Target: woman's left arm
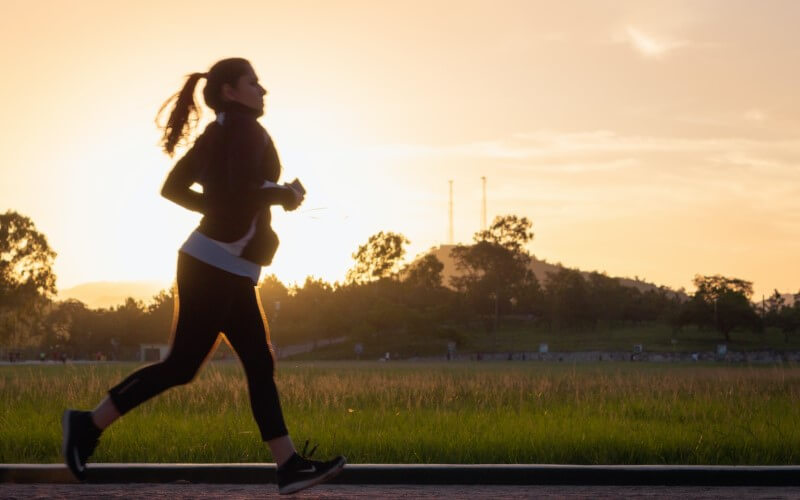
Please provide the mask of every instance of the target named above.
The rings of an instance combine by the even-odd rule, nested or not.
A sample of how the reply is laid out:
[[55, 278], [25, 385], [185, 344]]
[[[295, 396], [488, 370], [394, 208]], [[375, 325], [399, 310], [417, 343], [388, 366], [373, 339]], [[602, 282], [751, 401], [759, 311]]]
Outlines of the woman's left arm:
[[191, 185], [197, 180], [197, 167], [195, 146], [193, 147], [181, 158], [180, 158], [168, 175], [161, 190], [161, 195], [165, 198], [189, 210], [204, 213], [204, 200], [202, 194], [190, 189]]

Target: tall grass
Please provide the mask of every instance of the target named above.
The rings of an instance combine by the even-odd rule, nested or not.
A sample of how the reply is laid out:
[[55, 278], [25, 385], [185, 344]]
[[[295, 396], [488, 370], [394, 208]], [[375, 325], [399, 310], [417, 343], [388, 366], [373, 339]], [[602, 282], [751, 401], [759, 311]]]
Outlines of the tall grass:
[[[399, 363], [310, 362], [280, 364], [276, 376], [287, 424], [297, 444], [308, 438], [321, 444], [316, 455], [345, 454], [351, 463], [549, 463], [602, 464], [795, 464], [800, 459], [800, 368], [792, 366], [742, 366], [615, 364], [570, 365], [527, 363]], [[268, 462], [272, 460], [251, 416], [245, 379], [239, 364], [210, 362], [190, 385], [174, 388], [135, 409], [105, 432], [93, 460], [99, 462]], [[92, 408], [110, 387], [134, 369], [134, 365], [0, 366], [0, 461], [7, 463], [47, 463], [60, 461], [60, 414], [65, 407]]]

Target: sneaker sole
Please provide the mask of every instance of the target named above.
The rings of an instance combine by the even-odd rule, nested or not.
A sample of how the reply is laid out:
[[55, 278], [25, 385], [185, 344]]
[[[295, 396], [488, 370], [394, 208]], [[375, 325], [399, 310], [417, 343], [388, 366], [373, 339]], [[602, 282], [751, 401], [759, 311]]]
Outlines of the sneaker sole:
[[62, 431], [63, 435], [62, 446], [62, 455], [68, 468], [78, 480], [85, 480], [85, 467], [82, 472], [78, 467], [80, 463], [79, 457], [77, 456], [78, 450], [74, 447], [72, 447], [72, 456], [70, 456], [70, 418], [74, 410], [65, 410], [62, 416]]
[[291, 494], [318, 484], [331, 479], [339, 474], [343, 469], [346, 464], [346, 458], [342, 458], [339, 464], [329, 470], [324, 474], [320, 476], [303, 481], [301, 481], [279, 489], [279, 494]]

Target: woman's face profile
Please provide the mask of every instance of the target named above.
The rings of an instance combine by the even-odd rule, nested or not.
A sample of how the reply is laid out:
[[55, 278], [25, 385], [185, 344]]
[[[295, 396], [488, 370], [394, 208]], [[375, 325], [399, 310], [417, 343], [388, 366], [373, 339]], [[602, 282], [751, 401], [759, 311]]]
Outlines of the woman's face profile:
[[257, 110], [263, 110], [264, 106], [264, 96], [267, 92], [260, 84], [255, 73], [251, 68], [244, 74], [239, 77], [236, 87], [232, 87], [228, 84], [224, 84], [222, 89], [223, 95], [223, 99], [227, 101], [236, 101], [244, 105]]

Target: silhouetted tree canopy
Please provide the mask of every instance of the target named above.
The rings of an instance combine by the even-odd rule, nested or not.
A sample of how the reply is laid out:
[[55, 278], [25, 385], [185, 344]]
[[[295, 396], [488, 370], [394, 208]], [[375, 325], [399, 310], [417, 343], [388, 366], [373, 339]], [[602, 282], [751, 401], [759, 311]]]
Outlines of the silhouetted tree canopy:
[[451, 255], [460, 274], [451, 278], [451, 284], [460, 292], [465, 294], [469, 302], [480, 312], [493, 314], [496, 326], [499, 316], [505, 311], [509, 311], [514, 302], [518, 303], [521, 296], [531, 294], [525, 288], [538, 286], [535, 276], [529, 268], [530, 256], [525, 246], [534, 236], [530, 230], [532, 223], [526, 218], [513, 215], [497, 216], [488, 230], [477, 232], [474, 236], [475, 245], [458, 245], [451, 250]]
[[730, 333], [735, 329], [741, 327], [760, 332], [763, 328], [762, 321], [750, 301], [753, 292], [752, 283], [744, 280], [717, 275], [709, 276], [695, 275], [694, 282], [697, 289], [690, 301], [684, 305], [681, 315], [680, 324], [693, 323], [701, 327], [712, 327], [721, 333], [726, 340], [730, 342]]
[[56, 254], [50, 247], [45, 236], [37, 230], [30, 218], [13, 211], [0, 214], [0, 304], [10, 304], [37, 295], [48, 297], [56, 293], [56, 276], [51, 268]]
[[405, 278], [404, 281], [410, 285], [422, 288], [437, 288], [442, 286], [442, 273], [444, 266], [442, 262], [433, 254], [427, 254], [406, 267], [404, 271]]
[[729, 278], [719, 275], [708, 276], [696, 275], [692, 281], [697, 288], [695, 295], [708, 303], [712, 303], [726, 293], [734, 293], [742, 295], [749, 300], [753, 293], [752, 282], [747, 281], [735, 278]]
[[46, 237], [36, 229], [31, 219], [14, 211], [8, 211], [0, 216], [0, 345], [26, 345], [36, 340], [41, 329], [42, 312], [56, 292], [55, 283], [56, 277], [51, 267], [56, 254], [49, 246]]
[[565, 326], [575, 327], [590, 326], [596, 316], [591, 306], [589, 285], [578, 270], [562, 268], [554, 273], [548, 273], [546, 284], [546, 297], [551, 325], [557, 330]]
[[[451, 253], [458, 274], [451, 277], [452, 287], [442, 286], [444, 265], [432, 252], [418, 258], [399, 270], [408, 241], [401, 233], [377, 232], [353, 254], [354, 264], [344, 285], [308, 276], [302, 284], [287, 287], [274, 274], [264, 277], [257, 290], [269, 322], [271, 337], [279, 348], [291, 345], [348, 339], [350, 352], [356, 341], [373, 350], [401, 339], [408, 339], [408, 356], [421, 345], [440, 347], [469, 338], [465, 332], [483, 325], [495, 331], [501, 317], [505, 323], [585, 331], [657, 322], [673, 325], [673, 334], [688, 324], [715, 331], [730, 341], [732, 331], [761, 332], [765, 326], [783, 331], [786, 341], [800, 330], [800, 292], [791, 306], [777, 291], [765, 301], [763, 312], [751, 302], [752, 282], [721, 276], [695, 276], [696, 293], [690, 297], [663, 287], [641, 291], [603, 273], [588, 273], [560, 266], [540, 284], [531, 270], [531, 257], [526, 247], [534, 236], [528, 218], [509, 215], [496, 218], [488, 229], [474, 234], [474, 244], [454, 246]], [[140, 343], [169, 343], [176, 302], [174, 290], [163, 290], [146, 305], [131, 298], [114, 308], [90, 309], [76, 299], [53, 303], [50, 297], [55, 291], [55, 277], [51, 268], [55, 254], [28, 218], [9, 211], [0, 218], [1, 265], [0, 284], [0, 348], [35, 348], [79, 358], [137, 359]]]
[[277, 312], [277, 308], [281, 307], [281, 304], [285, 304], [287, 298], [289, 294], [287, 287], [279, 280], [275, 274], [270, 274], [262, 279], [258, 289], [262, 305], [268, 317]]
[[533, 224], [525, 217], [521, 217], [514, 215], [506, 215], [504, 216], [497, 216], [487, 230], [477, 232], [474, 236], [474, 241], [478, 242], [485, 241], [501, 246], [505, 248], [514, 254], [522, 254], [527, 255], [527, 251], [523, 248], [527, 243], [533, 239], [534, 235], [531, 229]]
[[357, 251], [352, 255], [355, 261], [354, 267], [347, 272], [347, 281], [360, 283], [382, 278], [386, 278], [396, 274], [398, 266], [405, 253], [404, 245], [410, 242], [403, 234], [382, 231], [374, 235], [370, 236], [367, 242], [359, 247]]

